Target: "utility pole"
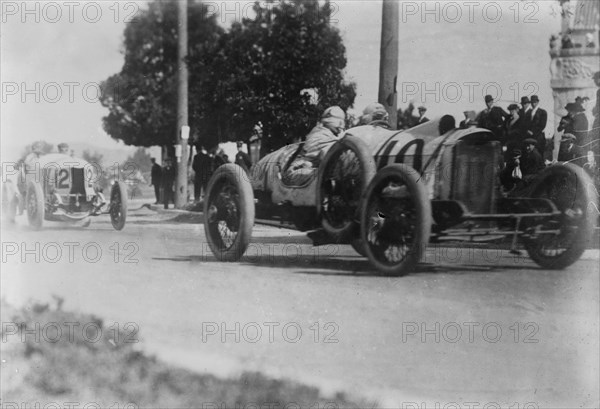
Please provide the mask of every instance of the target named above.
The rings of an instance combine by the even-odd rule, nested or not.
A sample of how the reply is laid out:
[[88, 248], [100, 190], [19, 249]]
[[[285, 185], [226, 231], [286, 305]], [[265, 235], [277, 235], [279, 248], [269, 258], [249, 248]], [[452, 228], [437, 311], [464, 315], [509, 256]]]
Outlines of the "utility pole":
[[383, 0], [382, 9], [382, 24], [380, 54], [380, 68], [379, 85], [378, 102], [384, 105], [389, 115], [389, 123], [392, 129], [397, 129], [397, 90], [396, 90], [398, 70], [398, 49], [399, 45], [398, 41], [399, 21], [399, 0]]
[[187, 203], [188, 169], [188, 152], [187, 139], [189, 136], [189, 127], [186, 132], [181, 130], [188, 126], [188, 71], [185, 59], [187, 56], [188, 40], [187, 17], [187, 0], [177, 0], [178, 10], [178, 91], [177, 124], [176, 144], [177, 169], [177, 179], [175, 197], [175, 208], [181, 208]]

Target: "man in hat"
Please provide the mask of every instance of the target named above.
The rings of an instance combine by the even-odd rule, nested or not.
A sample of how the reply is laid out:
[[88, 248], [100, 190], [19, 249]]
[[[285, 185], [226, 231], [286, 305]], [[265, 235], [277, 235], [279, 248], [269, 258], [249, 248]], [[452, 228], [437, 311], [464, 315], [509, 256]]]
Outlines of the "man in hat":
[[491, 130], [494, 134], [497, 140], [502, 141], [504, 140], [504, 127], [505, 119], [510, 115], [501, 108], [494, 105], [494, 101], [492, 95], [486, 95], [484, 99], [486, 104], [486, 109], [480, 112], [476, 120], [479, 127]]
[[460, 128], [464, 129], [477, 126], [476, 117], [476, 112], [472, 110], [467, 110], [469, 111], [463, 111], [464, 117], [464, 121], [463, 119], [460, 123]]
[[70, 154], [69, 153], [69, 145], [66, 143], [61, 143], [57, 145], [58, 151], [58, 153], [66, 155]]
[[524, 182], [527, 183], [533, 178], [533, 176], [543, 169], [545, 166], [542, 157], [536, 148], [537, 142], [534, 138], [526, 138], [524, 141], [525, 150], [522, 155], [520, 162], [521, 171], [522, 173]]
[[161, 166], [156, 163], [156, 159], [152, 157], [151, 160], [152, 165], [151, 168], [151, 181], [150, 186], [154, 187], [156, 201], [155, 204], [160, 204], [160, 193], [162, 170]]
[[417, 122], [417, 125], [419, 125], [423, 123], [428, 122], [429, 120], [425, 115], [426, 110], [427, 112], [427, 108], [423, 106], [419, 106], [418, 109], [419, 114], [419, 118]]
[[576, 137], [570, 133], [566, 133], [562, 135], [558, 156], [558, 161], [564, 162], [579, 158], [582, 156], [581, 151], [579, 147], [575, 145]]
[[536, 95], [532, 95], [531, 101], [532, 108], [530, 112], [530, 121], [526, 136], [534, 138], [537, 142], [537, 147], [540, 153], [544, 156], [546, 145], [546, 140], [544, 130], [547, 124], [547, 112], [539, 107], [539, 97]]
[[522, 152], [520, 148], [515, 148], [508, 152], [505, 168], [501, 171], [500, 178], [501, 182], [505, 190], [509, 191], [515, 188], [522, 180], [522, 175], [520, 167], [520, 163]]
[[164, 209], [168, 209], [169, 202], [174, 202], [175, 199], [174, 194], [175, 190], [176, 172], [176, 168], [172, 164], [172, 160], [168, 157], [165, 161], [165, 165], [162, 170], [162, 174], [163, 196]]
[[240, 166], [241, 167], [248, 173], [251, 166], [252, 166], [252, 162], [250, 157], [247, 153], [243, 151], [243, 142], [239, 141], [237, 143], [237, 147], [238, 151], [235, 157], [235, 159], [234, 163]]
[[588, 126], [589, 126], [587, 118], [584, 112], [584, 108], [579, 104], [575, 103], [568, 103], [565, 107], [568, 113], [567, 116], [569, 120], [565, 122], [564, 129], [565, 133], [572, 133], [576, 138], [576, 145], [583, 146], [588, 143]]
[[520, 109], [518, 105], [513, 103], [508, 106], [508, 108], [510, 115], [506, 120], [505, 126], [506, 138], [506, 148], [505, 161], [509, 162], [508, 161], [509, 157], [512, 153], [513, 150], [521, 147], [523, 138], [521, 124], [521, 119], [519, 115]]
[[530, 129], [531, 123], [531, 102], [527, 96], [523, 96], [525, 97], [521, 97], [521, 108], [519, 112], [519, 115], [521, 119], [521, 126], [523, 134], [527, 134]]

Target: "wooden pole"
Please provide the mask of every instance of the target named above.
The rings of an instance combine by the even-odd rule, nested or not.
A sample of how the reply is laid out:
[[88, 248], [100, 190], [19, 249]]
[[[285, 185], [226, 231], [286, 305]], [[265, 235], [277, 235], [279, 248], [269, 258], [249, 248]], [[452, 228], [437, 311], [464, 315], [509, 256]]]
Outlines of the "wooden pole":
[[188, 125], [188, 71], [185, 59], [187, 56], [188, 32], [187, 27], [187, 0], [181, 1], [177, 1], [178, 7], [178, 102], [177, 131], [176, 140], [178, 144], [181, 144], [181, 157], [178, 158], [177, 169], [177, 176], [175, 198], [175, 208], [181, 208], [187, 203], [188, 171], [188, 148], [187, 140], [181, 137], [181, 128]]
[[384, 105], [389, 115], [389, 123], [393, 130], [397, 128], [397, 92], [396, 87], [398, 71], [398, 58], [399, 4], [399, 0], [383, 0], [382, 9], [382, 24], [380, 54], [380, 70], [379, 85], [378, 102]]

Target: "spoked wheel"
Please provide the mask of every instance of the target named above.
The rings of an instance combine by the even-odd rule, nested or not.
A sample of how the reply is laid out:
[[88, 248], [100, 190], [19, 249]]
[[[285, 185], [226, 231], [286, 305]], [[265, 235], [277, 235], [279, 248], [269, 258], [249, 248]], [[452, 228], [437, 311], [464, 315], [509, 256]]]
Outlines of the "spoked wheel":
[[422, 257], [428, 243], [431, 230], [432, 219], [431, 206], [427, 193], [427, 189], [421, 180], [418, 172], [405, 164], [394, 164], [386, 167], [377, 173], [369, 185], [365, 194], [365, 200], [361, 214], [361, 237], [366, 255], [372, 264], [384, 275], [399, 276], [411, 271]]
[[563, 269], [576, 262], [585, 250], [590, 236], [593, 232], [595, 212], [598, 207], [598, 199], [593, 187], [592, 181], [581, 167], [571, 164], [551, 166], [545, 169], [533, 187], [530, 196], [538, 198], [545, 198], [551, 200], [562, 213], [558, 219], [550, 221], [541, 226], [542, 230], [559, 230], [558, 234], [550, 233], [540, 234], [535, 237], [525, 238], [524, 243], [530, 257], [540, 266], [549, 269]]
[[115, 230], [121, 230], [124, 228], [127, 216], [127, 191], [124, 183], [117, 181], [116, 180], [111, 189], [109, 213], [112, 225]]
[[236, 261], [240, 259], [248, 247], [251, 237], [255, 214], [255, 208], [252, 187], [244, 170], [239, 166], [232, 164], [225, 164], [218, 168], [210, 180], [204, 205], [204, 227], [209, 246], [214, 255], [221, 261]]
[[43, 190], [40, 184], [31, 180], [27, 182], [26, 207], [28, 222], [33, 229], [38, 230], [42, 227], [45, 214], [45, 202]]
[[366, 143], [353, 135], [348, 135], [335, 143], [327, 153], [322, 163], [322, 169], [319, 174], [319, 178], [317, 204], [324, 230], [335, 240], [339, 242], [346, 242], [356, 237], [357, 225], [360, 214], [361, 197], [369, 182], [374, 176], [376, 172], [375, 161]]

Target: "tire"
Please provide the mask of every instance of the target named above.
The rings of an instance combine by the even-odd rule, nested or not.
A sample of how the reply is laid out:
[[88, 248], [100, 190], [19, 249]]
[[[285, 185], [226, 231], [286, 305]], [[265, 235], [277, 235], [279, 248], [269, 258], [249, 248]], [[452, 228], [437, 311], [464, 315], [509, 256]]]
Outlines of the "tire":
[[16, 194], [16, 188], [12, 182], [8, 181], [2, 184], [2, 219], [10, 223], [14, 223], [17, 213], [18, 202], [19, 200]]
[[371, 151], [364, 141], [354, 135], [347, 135], [332, 146], [323, 159], [319, 174], [317, 197], [317, 212], [320, 218], [323, 229], [337, 242], [348, 242], [355, 238], [360, 214], [361, 198], [369, 183], [376, 173], [376, 166]]
[[26, 211], [29, 225], [35, 230], [39, 230], [42, 227], [45, 215], [45, 200], [43, 190], [40, 184], [31, 180], [27, 182], [26, 199]]
[[240, 166], [233, 164], [224, 164], [217, 169], [209, 182], [204, 204], [204, 225], [205, 233], [210, 249], [217, 259], [221, 261], [237, 261], [243, 256], [250, 242], [255, 216], [255, 208], [253, 192], [247, 174]]
[[117, 181], [116, 180], [111, 189], [110, 198], [109, 214], [113, 228], [118, 231], [122, 230], [125, 226], [127, 215], [127, 191], [124, 183]]
[[400, 276], [412, 271], [425, 252], [431, 232], [432, 218], [431, 206], [426, 187], [420, 178], [419, 173], [409, 166], [402, 164], [394, 164], [385, 167], [377, 173], [369, 185], [364, 195], [364, 203], [361, 213], [361, 238], [367, 258], [383, 275], [394, 276]]
[[524, 244], [527, 251], [532, 260], [545, 269], [558, 270], [566, 268], [578, 260], [585, 250], [595, 225], [595, 213], [598, 208], [598, 198], [593, 187], [593, 182], [581, 167], [571, 164], [549, 166], [539, 175], [531, 189], [530, 197], [550, 199], [562, 213], [559, 219], [546, 222], [541, 228], [546, 229], [560, 229], [560, 234], [541, 234], [534, 238], [524, 238]]

